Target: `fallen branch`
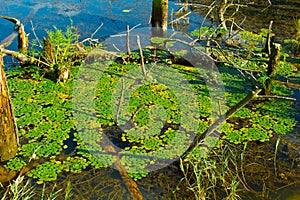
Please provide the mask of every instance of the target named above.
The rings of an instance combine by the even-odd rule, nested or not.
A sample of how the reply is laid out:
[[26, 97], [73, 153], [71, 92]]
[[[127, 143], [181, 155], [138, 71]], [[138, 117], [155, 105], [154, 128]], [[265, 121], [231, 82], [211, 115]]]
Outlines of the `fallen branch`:
[[35, 38], [39, 45], [37, 45], [41, 48], [43, 48], [43, 46], [40, 41], [36, 34], [35, 29], [33, 25], [32, 19], [30, 22], [32, 27], [32, 31], [35, 37]]
[[275, 82], [281, 85], [283, 85], [290, 88], [294, 88], [300, 90], [300, 84], [288, 82], [278, 81], [280, 80], [275, 80]]
[[137, 36], [137, 43], [139, 50], [139, 51], [141, 58], [141, 66], [142, 72], [144, 76], [145, 79], [147, 76], [147, 75], [144, 64], [144, 58], [143, 53], [140, 42], [140, 38], [138, 34]]
[[294, 101], [297, 99], [294, 98], [281, 96], [275, 95], [257, 95], [257, 98], [273, 98], [282, 99]]
[[254, 91], [253, 91], [250, 93], [243, 99], [237, 104], [226, 112], [225, 114], [220, 116], [212, 125], [208, 127], [206, 131], [202, 134], [195, 137], [194, 140], [187, 150], [181, 157], [182, 158], [184, 158], [195, 149], [198, 145], [202, 143], [205, 138], [210, 135], [224, 122], [229, 118], [236, 112], [245, 106], [252, 100], [255, 98], [257, 98], [259, 93], [263, 90], [259, 88], [258, 88]]
[[47, 63], [33, 57], [28, 56], [24, 54], [11, 50], [5, 49], [1, 44], [0, 46], [0, 54], [5, 55], [11, 56], [17, 59], [22, 63], [37, 64], [42, 64], [47, 66], [49, 67], [51, 66]]

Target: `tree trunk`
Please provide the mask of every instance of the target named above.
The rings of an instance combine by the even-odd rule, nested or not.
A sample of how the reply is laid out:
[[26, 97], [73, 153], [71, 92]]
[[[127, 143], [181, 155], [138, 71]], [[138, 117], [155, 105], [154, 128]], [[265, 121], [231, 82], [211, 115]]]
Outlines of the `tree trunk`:
[[161, 28], [164, 32], [167, 30], [168, 16], [168, 0], [153, 0], [152, 7], [152, 14], [151, 21], [152, 27], [157, 27]]
[[0, 52], [0, 160], [2, 161], [6, 161], [14, 157], [18, 149], [18, 140], [17, 129], [13, 111], [12, 105], [8, 91], [8, 89], [4, 72], [3, 56]]

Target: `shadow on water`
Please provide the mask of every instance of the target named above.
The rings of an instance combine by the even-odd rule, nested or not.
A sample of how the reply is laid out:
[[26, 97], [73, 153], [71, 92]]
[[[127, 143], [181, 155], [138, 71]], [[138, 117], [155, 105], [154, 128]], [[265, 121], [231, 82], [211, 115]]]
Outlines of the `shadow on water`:
[[[297, 123], [292, 133], [285, 135], [275, 135], [268, 143], [249, 143], [245, 154], [243, 172], [247, 184], [251, 189], [252, 191], [244, 195], [242, 199], [263, 199], [290, 200], [295, 200], [300, 198], [300, 140], [300, 91], [293, 89], [293, 96], [296, 100], [293, 106], [296, 110], [296, 115]], [[278, 141], [279, 141], [277, 148], [276, 146]]]
[[[285, 39], [290, 39], [295, 37], [295, 20], [300, 18], [300, 4], [299, 0], [254, 0], [250, 1], [242, 1], [243, 5], [239, 7], [239, 11], [238, 14], [234, 15], [235, 20], [243, 29], [251, 31], [258, 33], [262, 28], [268, 29], [271, 19], [274, 23], [272, 29], [276, 36], [276, 39], [282, 41]], [[204, 16], [208, 12], [209, 8], [200, 5], [209, 5], [215, 1], [211, 0], [207, 0], [201, 1], [199, 6], [199, 1], [195, 0], [190, 0], [188, 1], [195, 5], [194, 12]], [[235, 12], [235, 9], [229, 9], [229, 13]], [[271, 2], [271, 4], [268, 3]]]
[[[62, 174], [58, 176], [58, 179], [55, 184], [55, 188], [60, 189], [60, 188], [64, 189], [59, 193], [58, 199], [63, 199], [68, 181], [71, 182], [72, 191], [74, 200], [83, 200], [81, 199], [94, 200], [101, 199], [106, 200], [113, 199], [113, 200], [117, 199], [121, 200], [132, 199], [130, 194], [127, 189], [127, 188], [118, 171], [110, 168], [105, 168], [96, 170], [90, 169], [79, 174]], [[171, 165], [163, 169], [150, 173], [147, 177], [137, 181], [138, 186], [145, 200], [174, 199], [191, 199], [191, 192], [183, 191], [185, 190], [173, 192], [179, 187], [183, 187], [185, 185], [179, 184], [181, 177], [178, 167]], [[53, 182], [46, 182], [46, 194], [49, 194], [54, 186]], [[42, 189], [42, 185], [36, 185], [36, 192], [41, 194]], [[40, 199], [39, 194], [32, 199]]]

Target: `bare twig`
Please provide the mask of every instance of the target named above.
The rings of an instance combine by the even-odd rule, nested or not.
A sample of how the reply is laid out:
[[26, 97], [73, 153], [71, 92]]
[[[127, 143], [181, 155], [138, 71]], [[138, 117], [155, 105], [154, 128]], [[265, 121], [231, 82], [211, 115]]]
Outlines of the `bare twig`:
[[[202, 28], [208, 16], [213, 10], [215, 7], [215, 0], [213, 3], [208, 6], [208, 8], [211, 8], [209, 10], [204, 17], [204, 19], [203, 19], [201, 24], [199, 28], [199, 30]], [[213, 26], [213, 24], [210, 25]]]
[[[122, 33], [122, 34], [111, 35], [110, 37], [119, 37], [126, 36], [126, 33]], [[142, 24], [138, 24], [134, 26], [130, 29], [128, 30], [131, 31], [133, 30]]]
[[92, 42], [99, 43], [99, 39], [93, 39], [94, 35], [100, 30], [101, 27], [102, 29], [103, 23], [101, 23], [97, 28], [91, 35], [89, 38], [86, 38], [79, 43], [85, 43], [87, 41], [91, 42], [89, 43], [92, 44]]
[[178, 21], [180, 21], [180, 20], [185, 18], [192, 13], [191, 11], [187, 13], [172, 21], [168, 23], [170, 25]]
[[257, 95], [257, 98], [270, 98], [283, 99], [287, 100], [296, 101], [296, 99], [294, 98], [281, 96], [273, 95]]
[[277, 139], [275, 147], [274, 160], [274, 170], [276, 177], [277, 175], [277, 167], [276, 163], [277, 157], [278, 146], [280, 142], [280, 135]]
[[102, 28], [103, 24], [102, 22], [97, 28], [91, 35], [90, 38], [93, 39], [93, 38], [98, 31]]
[[122, 52], [121, 51], [114, 43], [113, 46], [118, 52]]
[[183, 6], [184, 5], [191, 6], [204, 7], [209, 8], [210, 6], [211, 5], [207, 5], [198, 3], [175, 3], [176, 6]]
[[127, 55], [130, 55], [131, 54], [130, 45], [130, 37], [129, 33], [130, 35], [129, 26], [128, 24], [126, 27], [127, 34], [126, 37], [126, 43], [127, 51]]
[[145, 79], [147, 75], [146, 72], [144, 64], [144, 58], [143, 53], [140, 42], [140, 38], [138, 34], [137, 37], [137, 44], [138, 46], [141, 59], [141, 66], [142, 72], [144, 76]]
[[33, 25], [33, 23], [31, 19], [30, 22], [32, 27], [32, 31], [34, 35], [36, 40], [38, 43], [40, 48], [43, 48], [43, 46], [40, 41], [36, 34], [35, 29]]
[[280, 80], [275, 80], [275, 82], [281, 85], [285, 85], [287, 87], [294, 88], [300, 90], [300, 84], [288, 82], [278, 81]]

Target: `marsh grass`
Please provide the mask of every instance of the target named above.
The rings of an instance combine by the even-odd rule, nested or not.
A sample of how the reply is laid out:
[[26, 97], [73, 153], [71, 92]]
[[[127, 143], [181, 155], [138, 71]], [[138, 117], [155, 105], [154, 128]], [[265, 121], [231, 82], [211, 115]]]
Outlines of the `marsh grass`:
[[[55, 185], [52, 189], [49, 195], [46, 195], [46, 191], [45, 184], [43, 186], [40, 198], [38, 198], [34, 188], [33, 186], [30, 186], [30, 182], [29, 178], [24, 184], [24, 176], [19, 176], [12, 182], [6, 187], [4, 187], [0, 182], [0, 189], [3, 190], [3, 193], [0, 193], [2, 196], [0, 200], [29, 200], [35, 198], [33, 199], [49, 200], [53, 200], [57, 198], [60, 193], [61, 193], [62, 189], [56, 190], [55, 192]], [[68, 183], [65, 195], [65, 200], [67, 200], [71, 199], [72, 195], [71, 189], [71, 185]]]
[[[24, 185], [23, 179], [25, 178], [23, 177], [18, 177], [18, 178], [8, 185], [1, 199], [2, 200], [18, 200], [20, 199], [25, 200], [30, 199], [34, 196], [33, 187], [30, 186], [30, 183], [28, 179]], [[1, 188], [4, 189], [3, 185], [1, 185]]]
[[239, 175], [238, 170], [239, 170], [237, 158], [239, 157], [233, 149], [228, 146], [225, 146], [221, 148], [216, 150], [212, 150], [210, 154], [204, 157], [195, 160], [190, 159], [186, 161], [180, 159], [180, 168], [183, 174], [183, 177], [181, 181], [185, 182], [188, 185], [187, 190], [193, 191], [195, 199], [199, 200], [210, 199], [219, 199], [221, 196], [223, 199], [232, 200], [241, 199], [238, 193], [241, 189], [240, 187], [242, 180]]

